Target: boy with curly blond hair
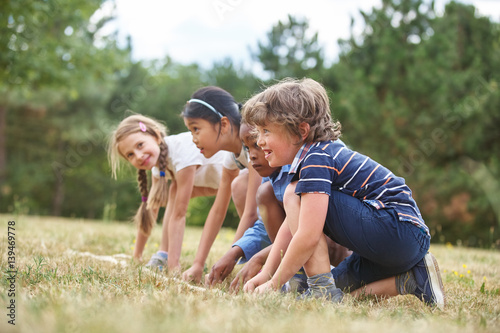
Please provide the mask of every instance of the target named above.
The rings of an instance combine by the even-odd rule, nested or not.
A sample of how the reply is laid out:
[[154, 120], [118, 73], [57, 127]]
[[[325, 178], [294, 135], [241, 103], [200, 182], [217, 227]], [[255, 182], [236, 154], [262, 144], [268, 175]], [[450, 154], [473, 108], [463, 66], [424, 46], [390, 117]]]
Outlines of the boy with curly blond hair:
[[[287, 79], [268, 88], [250, 99], [243, 107], [243, 117], [245, 121], [256, 126], [259, 135], [258, 144], [263, 150], [270, 165], [274, 167], [291, 164], [292, 181], [285, 191], [284, 202], [286, 221], [279, 230], [272, 251], [261, 272], [245, 284], [244, 291], [260, 293], [278, 289], [303, 266], [308, 277], [308, 289], [300, 298], [323, 297], [339, 303], [345, 291], [352, 291], [352, 295], [373, 294], [386, 297], [401, 294], [413, 294], [426, 303], [443, 308], [445, 297], [437, 261], [429, 252], [430, 234], [410, 190], [403, 178], [398, 177], [385, 167], [366, 156], [350, 149], [337, 142], [341, 132], [340, 123], [332, 120], [327, 92], [321, 84], [311, 79]], [[330, 271], [325, 234], [338, 243], [352, 250], [353, 254]]]

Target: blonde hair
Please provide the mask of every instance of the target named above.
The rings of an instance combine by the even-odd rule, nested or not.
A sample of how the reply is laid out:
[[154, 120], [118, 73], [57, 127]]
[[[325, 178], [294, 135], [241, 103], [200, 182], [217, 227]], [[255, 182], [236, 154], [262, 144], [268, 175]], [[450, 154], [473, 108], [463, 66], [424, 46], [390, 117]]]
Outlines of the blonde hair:
[[[123, 139], [132, 134], [140, 132], [161, 140], [159, 146], [160, 147], [159, 164], [160, 173], [167, 171], [172, 173], [167, 167], [168, 148], [163, 139], [167, 134], [167, 130], [165, 126], [158, 121], [152, 118], [137, 114], [134, 114], [122, 120], [115, 130], [111, 133], [108, 150], [108, 159], [111, 166], [112, 173], [112, 177], [116, 179], [121, 163], [121, 158], [125, 158], [118, 149], [118, 145]], [[138, 170], [138, 186], [143, 200], [137, 212], [134, 217], [134, 221], [142, 232], [146, 235], [150, 235], [155, 221], [152, 211], [166, 205], [168, 198], [168, 181], [163, 175], [157, 181], [153, 183], [148, 194], [148, 182], [146, 170]]]
[[300, 144], [304, 142], [314, 142], [339, 139], [341, 132], [341, 126], [339, 122], [332, 120], [328, 96], [326, 90], [321, 84], [314, 80], [306, 78], [300, 80], [287, 78], [274, 85], [270, 86], [262, 92], [249, 99], [244, 105], [242, 111], [242, 116], [245, 122], [253, 125], [262, 126], [271, 123], [278, 125], [283, 126], [288, 133], [294, 136], [301, 137], [299, 130], [299, 125], [304, 122], [310, 125], [309, 135]]

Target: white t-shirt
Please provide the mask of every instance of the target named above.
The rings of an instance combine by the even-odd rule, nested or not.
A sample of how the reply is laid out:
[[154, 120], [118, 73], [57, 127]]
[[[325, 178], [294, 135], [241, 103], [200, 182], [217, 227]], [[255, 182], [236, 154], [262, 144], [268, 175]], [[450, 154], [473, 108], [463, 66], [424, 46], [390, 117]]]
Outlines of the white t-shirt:
[[[199, 187], [207, 187], [217, 189], [219, 186], [224, 162], [230, 153], [221, 151], [217, 153], [208, 159], [203, 156], [192, 140], [192, 134], [189, 132], [184, 132], [179, 134], [166, 136], [164, 140], [168, 148], [168, 154], [167, 165], [169, 170], [171, 170], [175, 178], [178, 171], [189, 166], [199, 166], [195, 173], [194, 186]], [[154, 177], [159, 178], [159, 168], [153, 167], [151, 171]], [[166, 179], [171, 179], [170, 171], [166, 170], [165, 175]]]
[[234, 153], [230, 153], [229, 151], [225, 158], [223, 165], [226, 169], [234, 170], [235, 169], [240, 169], [240, 170], [244, 169], [248, 167], [249, 160], [249, 156], [247, 151], [245, 150], [243, 146], [242, 145], [242, 149], [238, 157], [236, 157]]

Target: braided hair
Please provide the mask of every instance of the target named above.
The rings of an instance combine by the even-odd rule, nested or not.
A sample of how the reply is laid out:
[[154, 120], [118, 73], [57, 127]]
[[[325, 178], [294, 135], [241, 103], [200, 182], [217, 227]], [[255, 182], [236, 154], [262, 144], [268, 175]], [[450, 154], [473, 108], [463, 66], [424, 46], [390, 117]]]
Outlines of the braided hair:
[[151, 209], [147, 209], [148, 191], [148, 183], [147, 174], [145, 170], [138, 170], [138, 179], [137, 177], [140, 192], [142, 197], [142, 201], [133, 219], [135, 223], [141, 231], [143, 233], [148, 236], [149, 236], [151, 232], [154, 225], [154, 216]]
[[118, 144], [127, 136], [138, 132], [142, 132], [155, 138], [160, 140], [159, 149], [160, 147], [159, 162], [160, 178], [152, 183], [151, 189], [148, 191], [148, 179], [146, 170], [139, 169], [137, 178], [139, 190], [141, 194], [142, 200], [140, 207], [134, 217], [134, 221], [141, 232], [147, 236], [150, 234], [155, 223], [155, 218], [153, 211], [161, 207], [166, 205], [168, 199], [169, 183], [165, 176], [165, 172], [169, 172], [173, 180], [173, 172], [167, 168], [168, 148], [163, 139], [167, 133], [167, 128], [155, 119], [137, 114], [134, 114], [124, 119], [113, 132], [110, 139], [108, 151], [108, 158], [110, 162], [112, 171], [112, 176], [116, 179], [117, 173], [120, 167], [120, 157], [124, 157], [118, 149]]

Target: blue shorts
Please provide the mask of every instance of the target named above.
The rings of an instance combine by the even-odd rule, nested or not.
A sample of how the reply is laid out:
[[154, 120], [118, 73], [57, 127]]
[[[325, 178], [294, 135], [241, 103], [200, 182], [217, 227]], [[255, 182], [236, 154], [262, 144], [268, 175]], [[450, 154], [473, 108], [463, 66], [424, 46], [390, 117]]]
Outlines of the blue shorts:
[[248, 228], [240, 239], [235, 242], [231, 247], [238, 246], [243, 250], [244, 257], [240, 258], [238, 262], [240, 264], [246, 263], [251, 257], [264, 248], [270, 245], [271, 242], [268, 236], [264, 225], [262, 221], [258, 219], [251, 228]]
[[430, 245], [430, 237], [420, 228], [408, 222], [400, 221], [396, 212], [393, 208], [376, 210], [376, 208], [353, 197], [337, 191], [332, 191], [329, 202], [329, 206], [324, 228], [324, 233], [339, 244], [353, 251], [352, 255], [344, 260], [336, 267], [332, 271], [337, 287], [343, 289], [348, 288], [352, 291], [361, 287], [366, 284], [396, 275], [407, 271], [416, 265], [426, 254]]

